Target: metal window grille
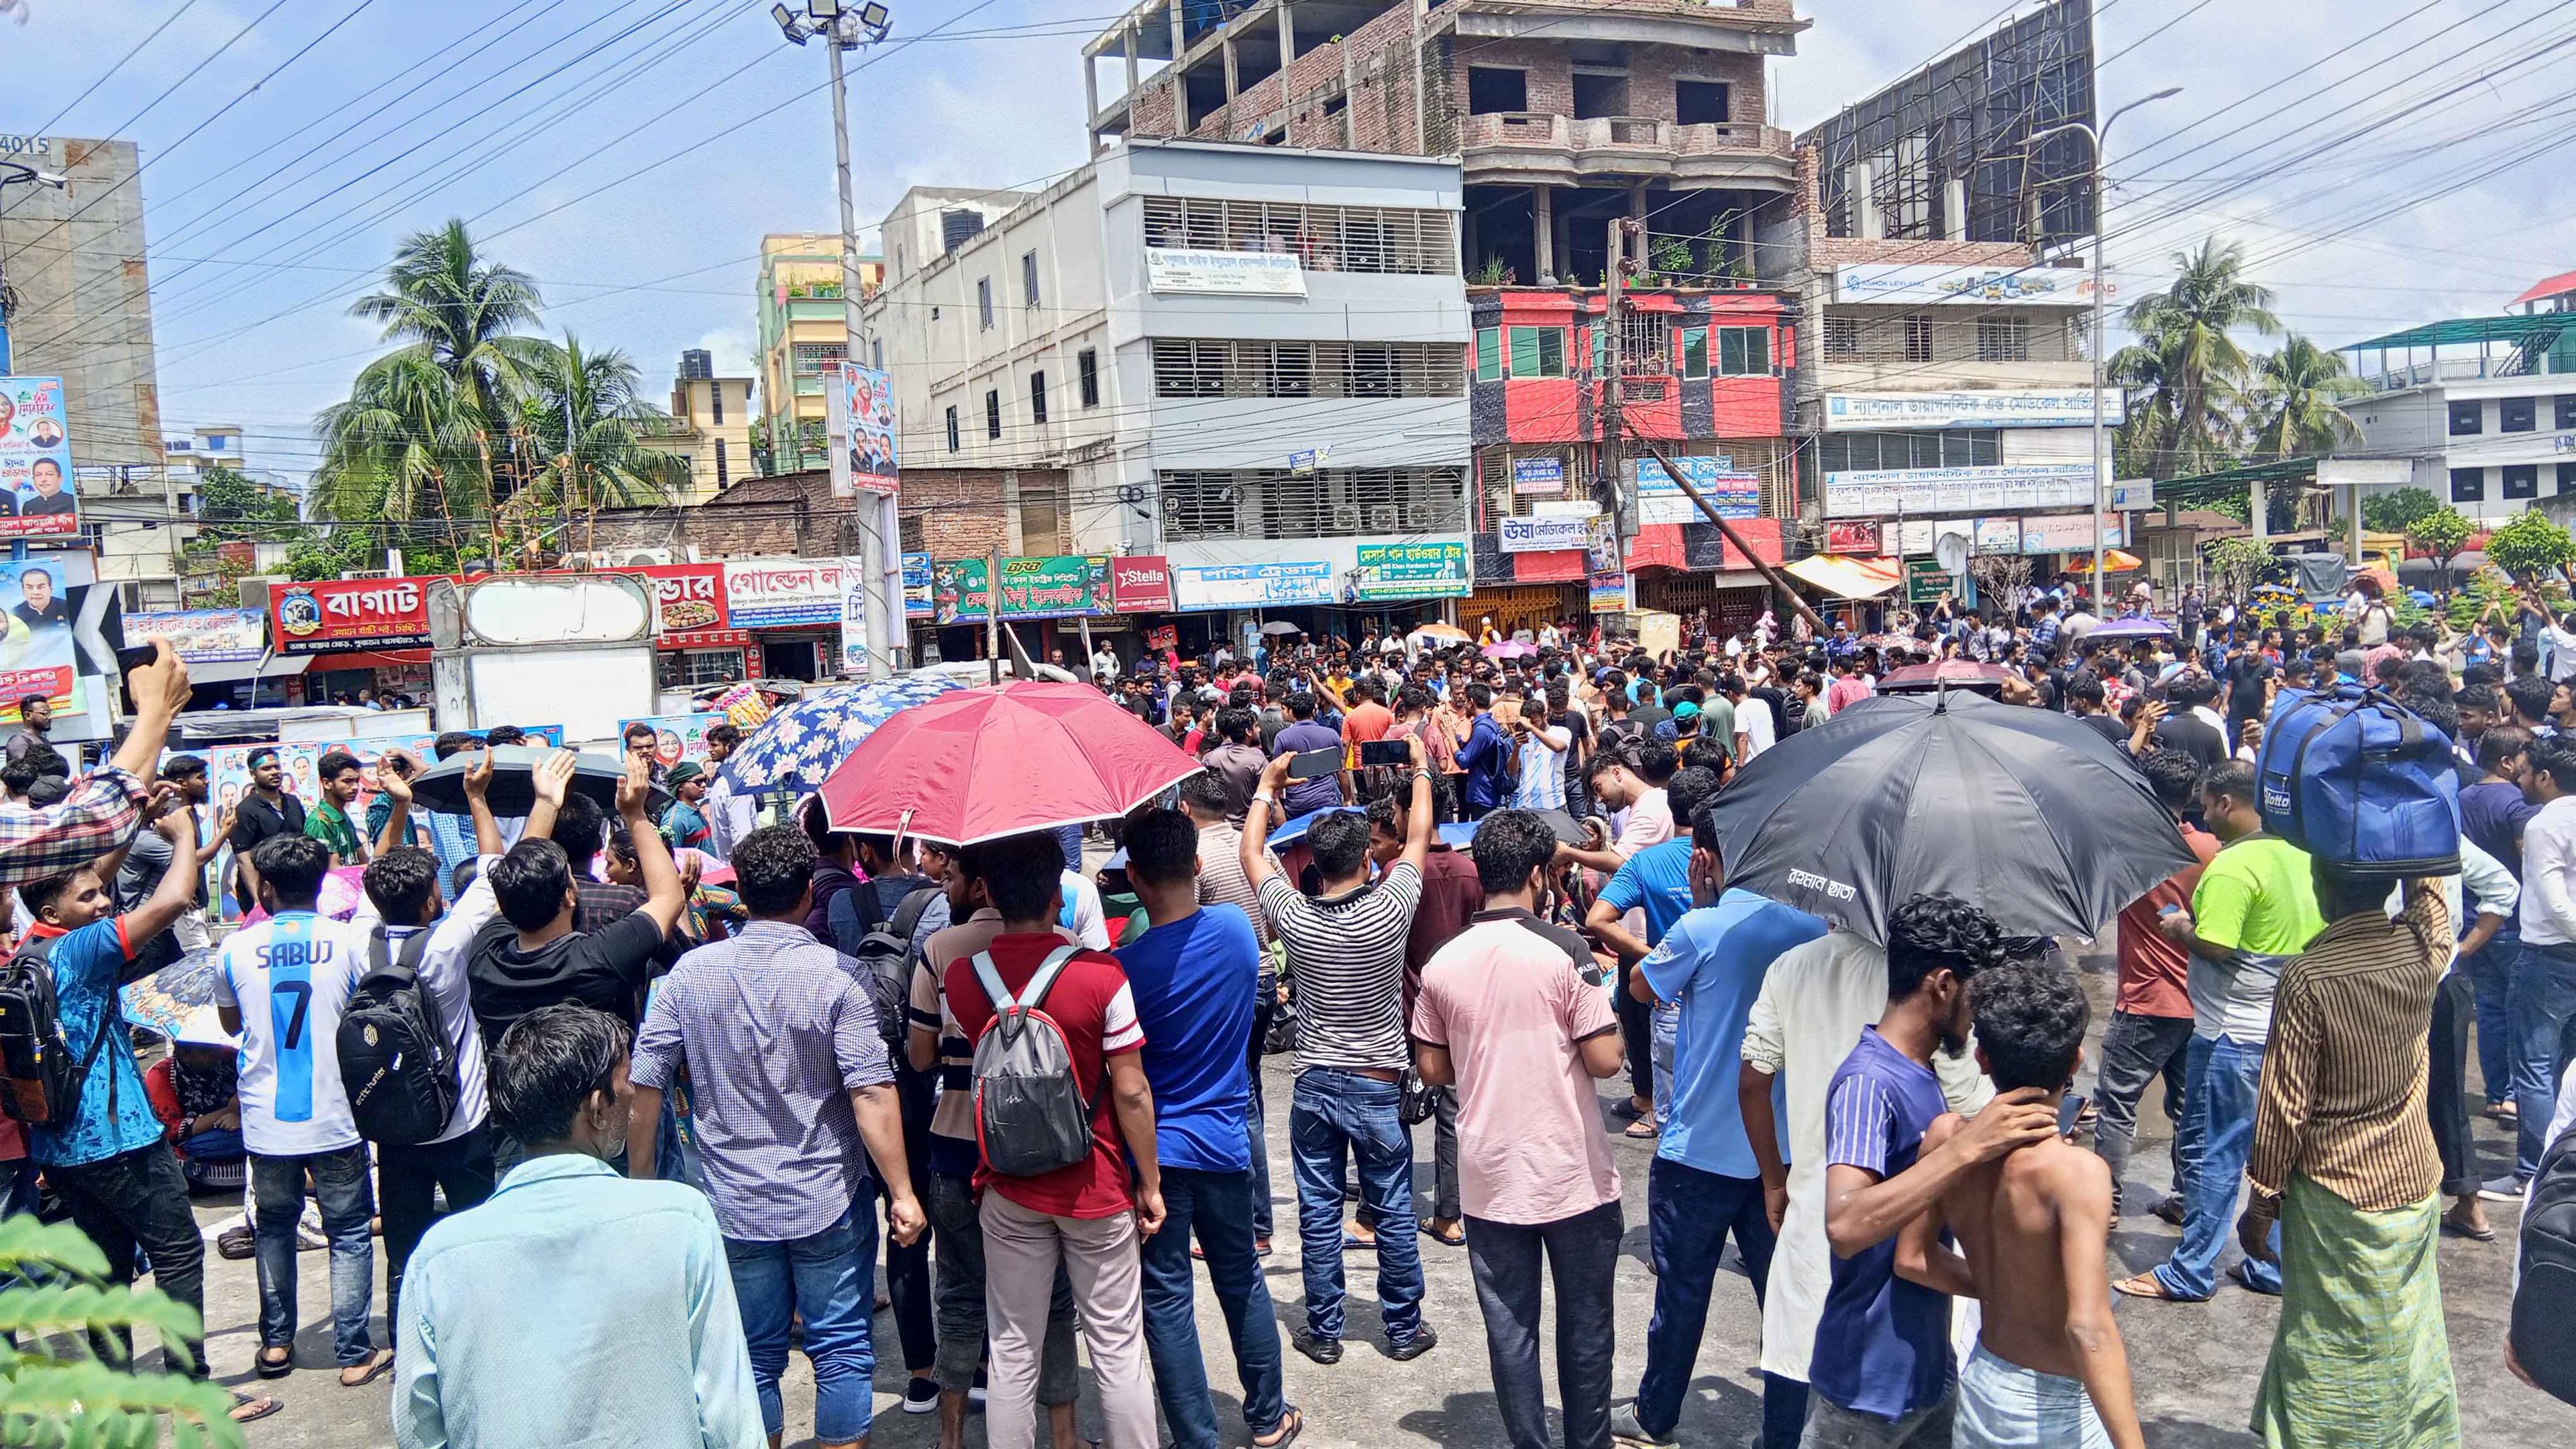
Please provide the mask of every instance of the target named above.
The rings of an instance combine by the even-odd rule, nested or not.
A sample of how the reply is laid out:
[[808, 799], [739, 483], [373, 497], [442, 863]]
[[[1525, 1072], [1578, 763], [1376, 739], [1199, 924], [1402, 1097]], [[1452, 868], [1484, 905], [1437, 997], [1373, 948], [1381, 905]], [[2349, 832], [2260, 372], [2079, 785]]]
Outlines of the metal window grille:
[[1146, 239], [1149, 247], [1284, 253], [1298, 256], [1306, 270], [1449, 276], [1459, 273], [1453, 214], [1443, 211], [1179, 197], [1148, 197], [1143, 200]]
[[1164, 533], [1169, 539], [1214, 540], [1246, 538], [1276, 539], [1343, 536], [1388, 537], [1464, 529], [1463, 468], [1401, 467], [1327, 470], [1297, 475], [1284, 470], [1167, 471], [1158, 475], [1164, 510]]
[[791, 343], [791, 366], [794, 374], [800, 376], [813, 375], [823, 370], [828, 364], [844, 360], [846, 356], [846, 345], [842, 343], [800, 343]]
[[1156, 396], [1170, 398], [1257, 397], [1298, 398], [1462, 397], [1466, 387], [1463, 350], [1450, 344], [1360, 344], [1157, 338], [1151, 343]]
[[2020, 362], [2029, 360], [2030, 329], [2028, 319], [2019, 317], [1987, 317], [1978, 320], [1976, 337], [1977, 360], [1984, 362]]

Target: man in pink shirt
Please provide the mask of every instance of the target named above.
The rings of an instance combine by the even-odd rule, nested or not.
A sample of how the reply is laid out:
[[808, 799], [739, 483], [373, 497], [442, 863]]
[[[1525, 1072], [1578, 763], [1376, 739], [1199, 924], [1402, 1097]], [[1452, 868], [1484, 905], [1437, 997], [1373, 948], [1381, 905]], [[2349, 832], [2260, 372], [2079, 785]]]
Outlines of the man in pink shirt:
[[1871, 685], [1859, 675], [1856, 660], [1847, 654], [1831, 663], [1833, 678], [1827, 690], [1826, 701], [1829, 714], [1838, 714], [1849, 705], [1870, 697], [1873, 692]]
[[1483, 1313], [1500, 1412], [1512, 1449], [1550, 1449], [1538, 1358], [1542, 1282], [1555, 1281], [1558, 1363], [1568, 1445], [1608, 1443], [1614, 1337], [1613, 1284], [1623, 1228], [1620, 1189], [1593, 1082], [1617, 1074], [1623, 1058], [1618, 1026], [1583, 938], [1534, 915], [1557, 846], [1550, 828], [1533, 812], [1502, 809], [1483, 819], [1471, 848], [1487, 907], [1428, 963], [1412, 1021], [1417, 1071], [1427, 1083], [1457, 1087], [1462, 1201], [1471, 1271]]

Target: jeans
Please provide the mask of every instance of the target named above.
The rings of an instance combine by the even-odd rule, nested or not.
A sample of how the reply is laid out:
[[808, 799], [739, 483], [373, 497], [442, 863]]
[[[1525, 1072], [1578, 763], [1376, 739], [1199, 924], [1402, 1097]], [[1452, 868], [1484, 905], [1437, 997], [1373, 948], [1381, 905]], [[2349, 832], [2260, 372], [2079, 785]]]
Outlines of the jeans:
[[1274, 1214], [1271, 1171], [1266, 1134], [1266, 1085], [1263, 1070], [1264, 1045], [1274, 1016], [1275, 982], [1258, 1009], [1248, 1052], [1248, 1064], [1250, 1091], [1246, 1130], [1251, 1175], [1252, 1225], [1256, 1241], [1269, 1241], [1274, 1235]]
[[1344, 1328], [1342, 1181], [1346, 1157], [1356, 1158], [1363, 1203], [1381, 1230], [1378, 1235], [1378, 1292], [1389, 1345], [1401, 1349], [1419, 1330], [1424, 1281], [1417, 1233], [1404, 1230], [1413, 1212], [1411, 1140], [1399, 1121], [1401, 1086], [1337, 1069], [1313, 1067], [1297, 1076], [1289, 1123], [1299, 1211], [1300, 1253], [1310, 1332], [1319, 1339], [1339, 1340]]
[[2499, 937], [2474, 954], [2460, 958], [2457, 968], [2471, 979], [2475, 996], [2476, 1055], [2487, 1103], [2491, 1106], [2513, 1099], [2513, 1067], [2514, 1053], [2509, 1006], [2511, 990], [2523, 949], [2518, 938]]
[[1651, 1009], [1650, 1026], [1654, 1096], [1659, 1123], [1671, 1109], [1675, 1098], [1674, 1071], [1679, 1015], [1678, 1006], [1658, 1006]]
[[813, 1366], [816, 1383], [815, 1438], [823, 1444], [847, 1443], [867, 1436], [872, 1422], [872, 1382], [875, 1360], [871, 1336], [877, 1225], [872, 1202], [862, 1199], [822, 1232], [800, 1239], [771, 1242], [725, 1238], [725, 1249], [766, 1431], [774, 1436], [782, 1430], [783, 1414], [779, 1382], [788, 1360], [791, 1320], [802, 1317], [802, 1348]]
[[2164, 1080], [2163, 1107], [2175, 1130], [2169, 1146], [2173, 1189], [2181, 1193], [2186, 1183], [2182, 1126], [2185, 1120], [2188, 1049], [2192, 1039], [2192, 1019], [2113, 1012], [2102, 1039], [2094, 1102], [2099, 1112], [2093, 1145], [2111, 1172], [2113, 1214], [2121, 1212], [2123, 1179], [2134, 1140], [2139, 1104], [2148, 1086], [2160, 1075]]
[[1273, 1433], [1285, 1415], [1281, 1346], [1272, 1304], [1254, 1249], [1250, 1172], [1211, 1172], [1165, 1166], [1160, 1179], [1167, 1214], [1163, 1227], [1140, 1248], [1145, 1342], [1163, 1415], [1171, 1430], [1174, 1449], [1216, 1449], [1218, 1430], [1196, 1324], [1191, 1246], [1194, 1230], [1227, 1325], [1242, 1391], [1246, 1426], [1255, 1437]]
[[1621, 1028], [1632, 1097], [1648, 1099], [1654, 1086], [1652, 1070], [1654, 1051], [1652, 1028], [1653, 1006], [1636, 999], [1629, 988], [1635, 963], [1622, 961], [1614, 1009]]
[[1777, 1238], [1768, 1221], [1760, 1178], [1733, 1178], [1657, 1156], [1649, 1167], [1650, 1247], [1656, 1272], [1653, 1314], [1647, 1334], [1647, 1356], [1634, 1407], [1642, 1428], [1668, 1435], [1676, 1425], [1699, 1352], [1717, 1274], [1729, 1233], [1733, 1235], [1759, 1305]]
[[1464, 1223], [1471, 1271], [1485, 1323], [1490, 1366], [1506, 1436], [1513, 1449], [1550, 1449], [1539, 1360], [1542, 1256], [1555, 1297], [1555, 1345], [1566, 1449], [1609, 1449], [1614, 1342], [1614, 1278], [1623, 1225], [1621, 1204], [1615, 1199], [1588, 1212], [1540, 1225], [1503, 1224], [1471, 1217]]
[[2456, 1198], [2477, 1192], [2481, 1186], [2465, 1093], [2464, 1080], [2475, 990], [2465, 973], [2455, 969], [2442, 978], [2435, 993], [2428, 1039], [2428, 1119], [2441, 1165], [2441, 1193]]
[[344, 1367], [366, 1363], [373, 1353], [368, 1334], [375, 1266], [370, 1221], [374, 1213], [367, 1148], [362, 1144], [329, 1152], [283, 1156], [251, 1155], [251, 1185], [255, 1208], [255, 1254], [261, 1301], [260, 1341], [263, 1349], [293, 1347], [297, 1317], [297, 1237], [309, 1170], [329, 1245], [335, 1360]]
[[[2199, 1301], [2215, 1294], [2217, 1260], [2234, 1237], [2236, 1210], [2251, 1141], [2264, 1047], [2227, 1038], [2195, 1038], [2190, 1043], [2186, 1087], [2187, 1109], [2194, 1137], [2182, 1238], [2167, 1261], [2152, 1271], [2168, 1296]], [[2280, 1293], [2280, 1267], [2249, 1259], [2243, 1265], [2247, 1286], [2259, 1292]], [[2270, 1241], [2277, 1256], [2278, 1224]]]
[[2528, 1178], [2537, 1172], [2554, 1106], [2559, 1078], [2569, 1058], [2569, 1027], [2576, 1018], [2576, 945], [2536, 945], [2522, 944], [2509, 1005], [2514, 1041], [2513, 1082], [2519, 1120], [2516, 1178]]
[[[968, 1178], [931, 1173], [926, 1207], [937, 1249], [936, 1301], [937, 1345], [935, 1376], [942, 1393], [969, 1393], [983, 1356], [987, 1327], [984, 1242], [974, 1190]], [[1075, 1402], [1078, 1392], [1072, 1293], [1069, 1278], [1060, 1270], [1055, 1281], [1043, 1346], [1036, 1401], [1043, 1408]]]
[[[906, 1371], [916, 1373], [934, 1368], [937, 1348], [931, 1267], [932, 1237], [926, 1232], [909, 1247], [892, 1242], [890, 1219], [884, 1253], [887, 1288]], [[915, 1071], [896, 1053], [894, 1072], [907, 1163], [915, 1174], [925, 1172], [929, 1149], [928, 1127], [935, 1096], [934, 1078]], [[890, 1197], [881, 1181], [877, 1185], [877, 1197], [890, 1206]]]
[[[109, 1283], [122, 1286], [134, 1282], [138, 1253], [148, 1253], [155, 1284], [166, 1296], [202, 1314], [204, 1242], [190, 1208], [186, 1184], [176, 1157], [165, 1144], [155, 1144], [79, 1166], [48, 1166], [43, 1169], [77, 1226], [107, 1258]], [[191, 1361], [182, 1369], [177, 1354], [164, 1352], [171, 1367], [199, 1380], [207, 1376], [203, 1355], [190, 1345]], [[121, 1331], [114, 1336], [125, 1347], [120, 1359], [131, 1356], [131, 1336]], [[33, 1211], [32, 1195], [20, 1207]]]
[[1808, 1412], [1809, 1389], [1805, 1381], [1765, 1372], [1763, 1378], [1761, 1437], [1758, 1442], [1761, 1449], [1799, 1449]]
[[410, 1146], [383, 1144], [377, 1148], [377, 1175], [387, 1266], [387, 1317], [389, 1328], [398, 1327], [401, 1284], [409, 1260], [434, 1219], [434, 1190], [444, 1189], [449, 1213], [462, 1212], [490, 1198], [496, 1183], [490, 1125], [483, 1123], [447, 1142]]

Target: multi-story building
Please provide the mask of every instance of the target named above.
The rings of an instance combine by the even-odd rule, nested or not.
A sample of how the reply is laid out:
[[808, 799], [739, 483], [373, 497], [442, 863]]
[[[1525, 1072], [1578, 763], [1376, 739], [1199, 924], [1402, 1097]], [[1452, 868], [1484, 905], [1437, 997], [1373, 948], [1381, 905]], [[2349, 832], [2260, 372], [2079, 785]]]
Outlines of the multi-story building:
[[709, 351], [693, 348], [680, 354], [667, 421], [650, 440], [656, 446], [688, 457], [691, 468], [687, 490], [671, 501], [684, 505], [701, 504], [742, 477], [754, 476], [752, 433], [754, 410], [752, 377], [717, 377]]
[[2576, 495], [2576, 271], [2544, 279], [2513, 300], [2502, 315], [2441, 321], [2342, 347], [2370, 394], [2343, 405], [2363, 434], [2357, 452], [2412, 461], [2412, 486], [2425, 487], [2479, 523], [2503, 522], [2542, 499]]
[[163, 460], [168, 466], [192, 469], [200, 473], [211, 467], [225, 467], [241, 473], [250, 467], [244, 445], [244, 429], [231, 425], [195, 427], [190, 436], [166, 438], [162, 444]]
[[65, 185], [15, 185], [0, 193], [0, 272], [14, 300], [8, 308], [9, 370], [21, 376], [62, 376], [75, 467], [157, 467], [164, 462], [137, 148], [132, 141], [8, 135], [0, 143], [10, 158], [65, 177]]
[[935, 210], [908, 198], [885, 232], [908, 259], [869, 306], [868, 324], [894, 377], [904, 484], [905, 545], [942, 561], [987, 553], [1141, 556], [1166, 573], [1183, 649], [1282, 617], [1319, 630], [1329, 609], [1355, 603], [1412, 620], [1428, 601], [1467, 592], [1468, 314], [1456, 244], [1461, 189], [1457, 164], [1436, 159], [1142, 138], [1103, 156], [925, 261], [911, 256], [912, 222]]
[[[762, 241], [758, 304], [758, 341], [763, 427], [771, 472], [787, 472], [827, 465], [822, 368], [849, 355], [849, 332], [840, 237], [836, 234], [768, 234]], [[863, 256], [858, 263], [863, 290], [872, 291], [883, 281], [884, 263], [877, 257]]]

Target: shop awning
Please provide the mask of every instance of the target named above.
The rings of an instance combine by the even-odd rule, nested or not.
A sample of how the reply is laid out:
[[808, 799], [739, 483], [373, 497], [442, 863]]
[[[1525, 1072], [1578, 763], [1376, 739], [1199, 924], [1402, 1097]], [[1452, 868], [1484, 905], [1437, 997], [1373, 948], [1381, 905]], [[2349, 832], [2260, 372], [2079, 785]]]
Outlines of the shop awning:
[[431, 650], [423, 649], [359, 650], [306, 656], [315, 670], [322, 672], [403, 668], [427, 665], [431, 660]]
[[1785, 565], [1783, 571], [1830, 597], [1846, 599], [1871, 598], [1895, 588], [1903, 581], [1901, 570], [1890, 560], [1857, 558], [1831, 554], [1818, 554]]
[[253, 660], [207, 662], [193, 661], [187, 665], [191, 685], [239, 682], [254, 678], [269, 679], [298, 676], [305, 672], [313, 656], [293, 655], [273, 655], [264, 662]]

